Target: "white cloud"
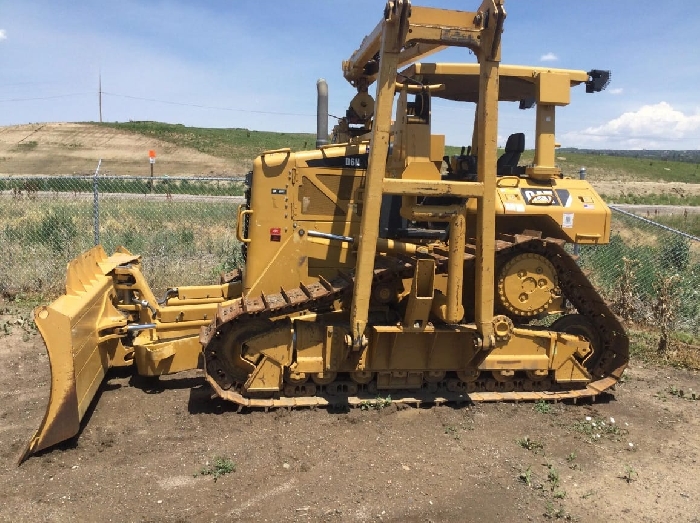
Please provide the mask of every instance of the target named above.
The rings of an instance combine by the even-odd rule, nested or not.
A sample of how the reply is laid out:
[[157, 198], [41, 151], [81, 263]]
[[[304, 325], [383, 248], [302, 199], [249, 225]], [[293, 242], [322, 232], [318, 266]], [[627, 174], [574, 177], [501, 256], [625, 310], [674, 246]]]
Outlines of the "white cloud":
[[557, 61], [558, 59], [557, 55], [551, 52], [548, 52], [540, 57], [540, 61], [550, 62], [551, 61]]
[[688, 115], [673, 108], [669, 103], [663, 101], [657, 104], [643, 106], [636, 111], [627, 112], [616, 118], [602, 125], [595, 127], [590, 127], [581, 131], [566, 133], [562, 138], [572, 146], [585, 147], [612, 148], [696, 148], [700, 145], [697, 138], [700, 131], [700, 112]]
[[5, 29], [0, 29], [0, 41], [5, 40], [7, 38], [6, 31]]
[[622, 88], [615, 88], [608, 90], [609, 93], [614, 95], [618, 95], [623, 93], [624, 89]]

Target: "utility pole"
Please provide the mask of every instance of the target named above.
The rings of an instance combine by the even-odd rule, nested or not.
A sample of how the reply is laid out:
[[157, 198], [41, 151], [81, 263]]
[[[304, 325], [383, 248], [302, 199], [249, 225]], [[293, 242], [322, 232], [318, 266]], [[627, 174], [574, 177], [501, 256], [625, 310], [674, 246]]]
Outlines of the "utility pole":
[[99, 92], [99, 98], [98, 96], [99, 102], [99, 120], [101, 124], [102, 122], [102, 99], [101, 78], [101, 71], [100, 69], [99, 76], [99, 82], [98, 86]]

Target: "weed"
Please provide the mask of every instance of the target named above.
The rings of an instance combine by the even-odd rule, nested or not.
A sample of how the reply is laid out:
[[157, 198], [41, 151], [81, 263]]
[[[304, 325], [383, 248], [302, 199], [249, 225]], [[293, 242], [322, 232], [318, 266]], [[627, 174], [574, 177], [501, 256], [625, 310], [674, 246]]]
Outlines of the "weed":
[[606, 438], [615, 441], [619, 441], [622, 436], [626, 435], [628, 431], [619, 427], [619, 426], [611, 421], [606, 421], [602, 419], [587, 417], [586, 420], [576, 422], [573, 426], [574, 430], [590, 438], [591, 442], [602, 438]]
[[526, 436], [517, 440], [518, 445], [527, 450], [532, 451], [536, 454], [543, 452], [544, 447], [544, 443], [534, 440], [530, 439], [529, 436]]
[[596, 494], [596, 491], [594, 490], [590, 490], [581, 495], [582, 500], [583, 499], [587, 499], [592, 496]]
[[566, 491], [564, 490], [558, 490], [554, 491], [553, 495], [555, 499], [564, 499], [566, 496]]
[[575, 452], [571, 452], [567, 457], [566, 459], [570, 469], [573, 470], [580, 470], [580, 466], [579, 464], [574, 462], [576, 458], [576, 454]]
[[521, 482], [525, 483], [528, 487], [532, 487], [532, 473], [531, 466], [528, 466], [526, 470], [520, 472], [518, 478]]
[[620, 378], [619, 383], [622, 384], [627, 382], [631, 380], [631, 378], [629, 373], [626, 368], [625, 370]]
[[59, 208], [44, 216], [33, 235], [38, 243], [49, 246], [55, 253], [63, 252], [65, 248], [78, 234], [78, 230], [76, 225], [68, 210]]
[[657, 300], [653, 307], [653, 313], [655, 322], [659, 329], [659, 338], [657, 350], [661, 355], [665, 355], [671, 348], [672, 333], [674, 329], [680, 301], [679, 290], [680, 277], [677, 273], [670, 276], [662, 278], [654, 284], [654, 288], [657, 294]]
[[660, 400], [665, 402], [668, 399], [664, 391], [658, 391], [658, 392], [654, 394], [654, 397]]
[[444, 432], [449, 435], [453, 437], [454, 439], [459, 440], [460, 438], [457, 427], [452, 425], [446, 425], [445, 428]]
[[668, 242], [663, 242], [661, 253], [661, 266], [669, 272], [682, 271], [686, 270], [690, 262], [690, 241], [684, 237], [673, 235]]
[[624, 479], [628, 484], [634, 481], [638, 478], [638, 474], [630, 465], [626, 465], [625, 468], [624, 472], [621, 476], [621, 479]]
[[547, 501], [545, 508], [545, 513], [544, 515], [549, 518], [553, 517], [555, 511], [553, 503], [551, 501]]
[[628, 321], [634, 320], [639, 309], [637, 305], [638, 298], [635, 290], [634, 279], [635, 269], [639, 266], [639, 261], [631, 259], [625, 256], [622, 260], [624, 268], [623, 269], [613, 291], [612, 308], [620, 317]]
[[386, 398], [379, 396], [374, 400], [363, 400], [360, 404], [360, 409], [365, 411], [368, 410], [381, 410], [388, 407], [392, 404], [391, 396], [389, 394]]
[[558, 486], [559, 486], [560, 482], [559, 473], [551, 463], [547, 465], [548, 469], [548, 474], [547, 478], [550, 484], [550, 489], [553, 493]]
[[196, 476], [203, 475], [212, 475], [215, 483], [219, 477], [236, 471], [236, 464], [230, 459], [222, 457], [215, 457], [213, 465], [208, 464], [201, 469], [198, 474], [193, 475]]
[[544, 400], [538, 400], [535, 404], [533, 408], [536, 412], [543, 414], [547, 414], [551, 412], [552, 408], [551, 404], [550, 404]]
[[571, 515], [567, 513], [561, 504], [555, 509], [554, 505], [551, 501], [547, 501], [545, 508], [545, 512], [544, 516], [549, 519], [563, 519], [569, 521], [573, 520], [572, 519]]
[[674, 384], [666, 389], [670, 395], [674, 396], [678, 398], [692, 401], [696, 401], [700, 400], [700, 394], [699, 394], [689, 389], [687, 393], [684, 389], [676, 387]]

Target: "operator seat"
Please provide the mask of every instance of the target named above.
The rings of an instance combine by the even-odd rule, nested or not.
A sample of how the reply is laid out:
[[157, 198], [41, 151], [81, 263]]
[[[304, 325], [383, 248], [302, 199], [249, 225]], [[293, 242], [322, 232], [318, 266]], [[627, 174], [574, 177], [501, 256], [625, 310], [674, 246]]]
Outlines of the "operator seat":
[[520, 174], [517, 169], [521, 154], [523, 153], [525, 146], [525, 137], [524, 133], [514, 133], [508, 137], [505, 148], [505, 152], [501, 155], [497, 161], [497, 176]]

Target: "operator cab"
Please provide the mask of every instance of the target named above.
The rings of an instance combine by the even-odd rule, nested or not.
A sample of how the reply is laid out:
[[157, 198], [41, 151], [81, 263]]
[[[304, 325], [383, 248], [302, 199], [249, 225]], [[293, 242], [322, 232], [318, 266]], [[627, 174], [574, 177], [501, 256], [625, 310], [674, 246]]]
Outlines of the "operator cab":
[[[610, 78], [609, 71], [587, 71], [506, 65], [499, 67], [499, 102], [517, 102], [520, 109], [536, 108], [536, 123], [533, 161], [526, 165], [520, 165], [521, 156], [525, 150], [525, 134], [521, 132], [511, 134], [506, 141], [504, 151], [497, 160], [496, 177], [519, 177], [523, 183], [551, 187], [552, 180], [562, 178], [562, 171], [555, 163], [555, 107], [569, 105], [571, 88], [585, 82], [587, 92], [598, 92], [606, 87]], [[448, 63], [416, 63], [397, 74], [397, 89], [396, 120], [392, 128], [393, 138], [387, 166], [400, 173], [406, 162], [418, 162], [425, 167], [434, 160], [436, 135], [431, 134], [431, 98], [435, 97], [452, 101], [479, 103], [480, 64]], [[406, 201], [403, 197], [386, 195], [383, 200], [380, 224], [380, 234], [387, 238], [442, 239], [446, 236], [445, 223], [412, 222], [401, 210]], [[475, 112], [472, 144], [461, 148], [460, 155], [444, 156], [438, 166], [437, 179], [470, 182], [477, 181], [478, 140], [477, 132], [478, 126]], [[428, 206], [459, 204], [460, 199], [452, 196], [417, 197], [415, 204]]]
[[[554, 177], [561, 177], [561, 171], [555, 164], [555, 107], [569, 105], [571, 88], [582, 83], [586, 83], [586, 93], [603, 91], [610, 81], [610, 71], [593, 70], [585, 71], [509, 65], [501, 64], [499, 68], [499, 102], [517, 102], [520, 109], [529, 109], [536, 106], [535, 157], [530, 165], [519, 167], [518, 163], [525, 148], [525, 133], [511, 133], [506, 143], [504, 153], [499, 157], [497, 165], [497, 176], [525, 176], [544, 181]], [[423, 85], [439, 85], [440, 89], [429, 92], [430, 96], [453, 101], [479, 103], [480, 64], [448, 63], [415, 63], [401, 72], [397, 77]], [[445, 178], [453, 180], [474, 181], [477, 175], [476, 165], [478, 156], [477, 123], [475, 119], [471, 145], [463, 148], [459, 155], [444, 158], [447, 168]]]

